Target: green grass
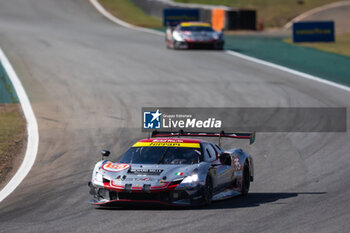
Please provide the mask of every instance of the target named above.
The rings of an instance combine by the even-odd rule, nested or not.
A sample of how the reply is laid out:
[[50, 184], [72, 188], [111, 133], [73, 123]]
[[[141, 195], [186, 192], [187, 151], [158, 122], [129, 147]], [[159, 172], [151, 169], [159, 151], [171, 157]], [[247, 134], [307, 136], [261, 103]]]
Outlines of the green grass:
[[350, 57], [350, 34], [345, 34], [347, 35], [336, 35], [336, 41], [333, 43], [327, 42], [319, 43], [321, 42], [315, 43], [293, 43], [291, 38], [285, 39], [284, 41], [288, 43], [303, 46], [315, 48], [319, 50], [323, 50], [324, 51], [343, 55], [348, 56]]
[[350, 58], [349, 56], [344, 56], [304, 46], [299, 46], [299, 44], [287, 43], [285, 42], [285, 38], [276, 36], [250, 35], [227, 35], [225, 38], [225, 49], [235, 51], [249, 56], [254, 57], [277, 64], [322, 78], [328, 80], [349, 86], [350, 86], [350, 74], [349, 70]]
[[14, 158], [21, 153], [24, 142], [25, 141], [26, 123], [24, 119], [19, 104], [1, 104], [0, 107], [0, 183], [12, 169], [14, 162]]
[[157, 28], [162, 28], [162, 22], [161, 20], [154, 17], [150, 16], [143, 12], [143, 11], [128, 0], [99, 0], [100, 3], [112, 14], [125, 21], [134, 25], [142, 27]]
[[312, 9], [319, 6], [338, 1], [339, 0], [175, 0], [176, 2], [189, 3], [196, 3], [216, 5], [223, 5], [231, 7], [237, 7], [255, 9], [257, 10], [257, 15], [258, 20], [262, 20], [265, 27], [280, 27], [284, 25], [292, 19], [302, 13]]

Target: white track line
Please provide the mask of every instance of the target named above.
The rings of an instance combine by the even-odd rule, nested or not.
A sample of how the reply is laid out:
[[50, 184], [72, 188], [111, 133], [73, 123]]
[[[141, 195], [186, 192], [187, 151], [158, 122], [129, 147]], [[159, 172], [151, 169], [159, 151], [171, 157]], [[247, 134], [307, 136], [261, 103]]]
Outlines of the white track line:
[[18, 97], [21, 104], [22, 109], [27, 122], [27, 127], [28, 139], [26, 151], [24, 159], [20, 167], [12, 178], [9, 182], [0, 192], [0, 202], [13, 192], [26, 176], [31, 169], [35, 161], [38, 149], [39, 141], [39, 135], [37, 122], [34, 113], [27, 95], [19, 79], [9, 61], [3, 51], [0, 48], [0, 60], [12, 83], [14, 87]]
[[311, 75], [298, 71], [279, 65], [262, 60], [248, 56], [230, 50], [226, 50], [225, 52], [230, 55], [232, 55], [240, 58], [246, 60], [261, 64], [267, 66], [280, 70], [291, 73], [298, 76], [311, 80], [315, 81], [332, 86], [350, 92], [350, 87], [346, 86], [330, 81]]
[[[319, 82], [328, 85], [350, 92], [350, 87], [343, 85], [330, 81], [311, 75], [298, 71], [279, 65], [242, 54], [229, 50], [225, 50], [226, 53], [233, 56], [246, 60], [260, 64], [286, 72], [296, 75], [303, 78]], [[90, 0], [90, 1], [97, 10], [106, 17], [112, 21], [124, 27], [141, 31], [155, 34], [159, 35], [164, 36], [165, 33], [160, 32], [149, 29], [134, 26], [119, 19], [112, 15], [103, 8], [97, 0]]]

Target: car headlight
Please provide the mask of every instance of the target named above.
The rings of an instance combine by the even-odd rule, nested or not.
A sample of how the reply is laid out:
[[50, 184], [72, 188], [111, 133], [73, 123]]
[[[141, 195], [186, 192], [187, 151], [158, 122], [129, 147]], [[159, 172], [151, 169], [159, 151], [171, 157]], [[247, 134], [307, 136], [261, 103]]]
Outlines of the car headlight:
[[180, 32], [174, 31], [173, 34], [173, 38], [177, 41], [184, 41], [184, 38], [178, 33]]
[[192, 174], [191, 176], [187, 176], [182, 182], [183, 183], [194, 183], [198, 181], [198, 174]]
[[215, 32], [213, 36], [214, 39], [219, 40], [217, 39], [222, 39], [223, 38], [223, 34], [219, 32]]

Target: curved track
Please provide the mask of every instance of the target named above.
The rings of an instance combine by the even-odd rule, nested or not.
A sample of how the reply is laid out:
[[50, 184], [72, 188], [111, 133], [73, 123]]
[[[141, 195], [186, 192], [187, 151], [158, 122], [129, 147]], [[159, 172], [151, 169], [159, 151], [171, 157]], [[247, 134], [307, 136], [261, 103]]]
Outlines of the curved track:
[[350, 24], [350, 1], [338, 1], [340, 2], [335, 2], [322, 6], [313, 9], [303, 13], [293, 19], [284, 26], [285, 29], [291, 29], [293, 25], [293, 22], [308, 21], [334, 21], [335, 27], [335, 32], [338, 34], [343, 34], [350, 33], [350, 29], [348, 25]]
[[26, 89], [38, 120], [40, 135], [39, 153], [35, 164], [29, 174], [18, 188], [0, 204], [0, 232], [214, 232], [218, 231], [245, 232], [348, 232], [350, 228], [350, 183], [349, 134], [290, 133], [286, 134], [258, 134], [257, 143], [249, 149], [255, 158], [256, 179], [247, 198], [240, 197], [214, 204], [208, 208], [179, 210], [157, 209], [97, 209], [87, 204], [89, 197], [87, 184], [101, 148], [110, 148], [117, 158], [132, 142], [143, 136], [139, 129], [141, 106], [193, 107], [203, 107], [287, 106], [300, 107], [350, 106], [350, 93], [257, 64], [236, 58], [222, 52], [204, 51], [174, 51], [165, 49], [164, 38], [119, 27], [105, 19], [86, 0], [0, 0], [0, 44], [12, 63]]

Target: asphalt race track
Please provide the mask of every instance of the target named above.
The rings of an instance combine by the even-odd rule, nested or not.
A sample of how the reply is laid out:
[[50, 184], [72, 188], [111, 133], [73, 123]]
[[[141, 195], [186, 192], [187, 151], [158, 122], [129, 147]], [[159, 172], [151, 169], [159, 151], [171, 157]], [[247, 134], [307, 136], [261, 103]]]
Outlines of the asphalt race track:
[[175, 210], [158, 208], [108, 209], [97, 209], [87, 203], [90, 199], [87, 185], [95, 162], [100, 158], [99, 151], [104, 148], [110, 149], [115, 159], [136, 140], [144, 136], [140, 129], [141, 106], [183, 107], [350, 107], [350, 93], [345, 91], [251, 62], [245, 61], [220, 51], [179, 51], [167, 50], [162, 37], [119, 27], [103, 17], [85, 0], [0, 0], [0, 45], [8, 56], [29, 95], [39, 124], [40, 143], [38, 157], [30, 173], [16, 190], [0, 204], [0, 232], [211, 232], [350, 232], [350, 174], [349, 133], [262, 133], [257, 135], [256, 143], [248, 149], [254, 156], [256, 179], [247, 198], [240, 197], [216, 203], [207, 208]]

